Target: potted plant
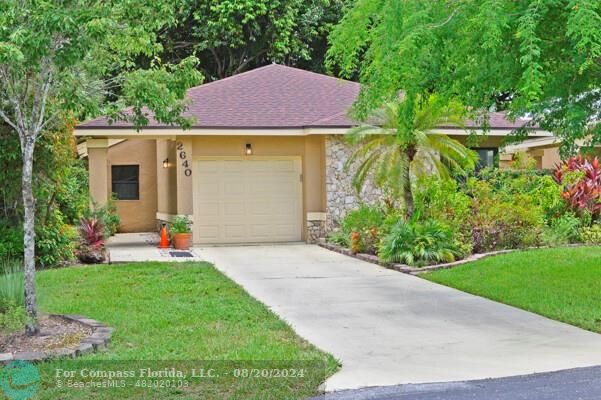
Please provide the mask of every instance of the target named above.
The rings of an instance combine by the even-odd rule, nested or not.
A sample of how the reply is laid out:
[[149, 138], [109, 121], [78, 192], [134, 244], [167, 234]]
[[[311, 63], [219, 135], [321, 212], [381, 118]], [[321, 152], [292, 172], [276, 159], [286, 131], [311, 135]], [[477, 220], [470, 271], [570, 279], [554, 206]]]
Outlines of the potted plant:
[[170, 228], [170, 232], [172, 240], [173, 248], [183, 250], [190, 248], [192, 243], [192, 235], [190, 227], [191, 222], [187, 216], [177, 215], [171, 222]]

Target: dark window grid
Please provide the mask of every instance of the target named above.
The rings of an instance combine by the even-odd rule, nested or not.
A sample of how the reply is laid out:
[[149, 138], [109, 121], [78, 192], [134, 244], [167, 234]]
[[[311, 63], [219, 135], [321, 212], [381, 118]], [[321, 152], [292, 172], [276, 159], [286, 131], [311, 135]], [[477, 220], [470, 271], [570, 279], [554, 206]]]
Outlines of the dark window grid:
[[111, 167], [112, 179], [112, 192], [115, 193], [117, 200], [139, 200], [139, 165], [119, 165]]
[[[496, 163], [498, 154], [498, 148], [493, 147], [487, 148], [481, 147], [483, 148], [473, 148], [473, 150], [477, 152], [479, 156], [479, 158], [476, 169], [479, 170], [485, 167], [497, 167]], [[489, 162], [482, 156], [486, 156], [488, 152], [492, 152], [492, 158], [491, 163], [487, 163]]]

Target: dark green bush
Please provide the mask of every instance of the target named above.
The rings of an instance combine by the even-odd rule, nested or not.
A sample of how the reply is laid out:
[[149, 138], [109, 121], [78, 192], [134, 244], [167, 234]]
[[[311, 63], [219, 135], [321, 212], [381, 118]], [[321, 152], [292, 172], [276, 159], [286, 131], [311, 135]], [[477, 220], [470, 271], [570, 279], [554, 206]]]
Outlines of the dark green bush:
[[[49, 217], [44, 223], [37, 223], [35, 228], [36, 232], [36, 266], [43, 268], [54, 267], [72, 261], [74, 257], [74, 252], [76, 241], [76, 233], [73, 226], [64, 223], [60, 211], [54, 210]], [[23, 231], [21, 227], [5, 227], [0, 230], [0, 259], [22, 259], [23, 255]]]
[[59, 211], [52, 214], [50, 221], [43, 225], [39, 223], [36, 227], [36, 262], [40, 267], [45, 268], [55, 267], [73, 260], [75, 255], [74, 254], [77, 238], [77, 234], [74, 227], [63, 223], [62, 216]]
[[[88, 176], [84, 163], [76, 158], [76, 145], [72, 130], [75, 122], [66, 120], [58, 128], [44, 133], [36, 145], [33, 182], [36, 210], [36, 265], [44, 267], [50, 267], [70, 261], [73, 256], [73, 230], [70, 225], [78, 221], [81, 212], [88, 207]], [[18, 139], [11, 128], [0, 122], [0, 146], [3, 150], [0, 154], [0, 179], [3, 183], [0, 187], [0, 256], [19, 259], [23, 258], [23, 213], [21, 187], [21, 158]]]
[[23, 257], [23, 232], [21, 228], [15, 228], [4, 225], [5, 226], [0, 226], [0, 259], [19, 259]]

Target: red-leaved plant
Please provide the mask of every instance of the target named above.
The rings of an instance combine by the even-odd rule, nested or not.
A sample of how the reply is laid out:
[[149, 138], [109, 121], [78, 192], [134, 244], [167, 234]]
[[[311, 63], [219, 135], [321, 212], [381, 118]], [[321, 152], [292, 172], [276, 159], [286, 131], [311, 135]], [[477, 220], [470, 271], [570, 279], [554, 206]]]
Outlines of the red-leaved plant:
[[589, 159], [579, 155], [567, 160], [557, 165], [553, 173], [553, 177], [556, 182], [562, 186], [562, 197], [567, 203], [570, 208], [579, 214], [588, 213], [594, 218], [598, 217], [601, 213], [601, 164], [598, 158]]
[[80, 240], [79, 247], [77, 254], [80, 261], [84, 263], [102, 263], [105, 259], [105, 248], [104, 225], [101, 220], [95, 217], [83, 218], [80, 220], [79, 229]]

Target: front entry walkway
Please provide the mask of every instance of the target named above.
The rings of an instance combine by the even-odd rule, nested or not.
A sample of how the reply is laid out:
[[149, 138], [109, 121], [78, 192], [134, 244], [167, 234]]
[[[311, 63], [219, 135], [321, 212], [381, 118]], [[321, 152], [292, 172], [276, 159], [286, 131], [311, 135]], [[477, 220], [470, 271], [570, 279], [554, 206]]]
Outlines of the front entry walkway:
[[298, 244], [292, 245], [201, 248], [199, 253], [289, 323], [303, 337], [340, 360], [343, 368], [326, 382], [326, 391], [411, 383], [460, 381], [527, 374], [601, 364], [601, 335], [586, 331], [511, 307], [429, 282], [425, 280], [385, 269], [314, 246]]
[[164, 261], [168, 262], [175, 261], [197, 261], [201, 260], [195, 250], [185, 251], [180, 251], [173, 249], [158, 249], [159, 237], [157, 233], [150, 232], [148, 233], [125, 233], [117, 234], [108, 240], [107, 246], [111, 263], [137, 262], [154, 261]]

